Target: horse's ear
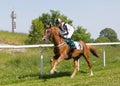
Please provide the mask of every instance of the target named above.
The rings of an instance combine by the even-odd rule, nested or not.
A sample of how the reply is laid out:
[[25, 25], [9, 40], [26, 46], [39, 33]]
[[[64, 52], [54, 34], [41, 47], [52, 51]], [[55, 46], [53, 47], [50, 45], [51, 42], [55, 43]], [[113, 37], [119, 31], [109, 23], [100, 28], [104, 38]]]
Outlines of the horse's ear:
[[52, 24], [48, 24], [50, 25], [46, 25], [46, 28], [51, 28], [52, 26]]
[[49, 25], [46, 25], [46, 28], [49, 28]]
[[50, 24], [49, 26], [51, 29], [52, 25], [52, 24]]

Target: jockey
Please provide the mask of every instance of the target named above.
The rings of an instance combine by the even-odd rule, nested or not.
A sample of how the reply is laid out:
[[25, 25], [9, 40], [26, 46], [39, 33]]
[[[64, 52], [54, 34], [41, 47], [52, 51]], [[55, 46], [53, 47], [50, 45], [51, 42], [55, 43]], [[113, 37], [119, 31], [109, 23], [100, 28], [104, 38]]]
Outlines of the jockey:
[[73, 40], [71, 40], [71, 38], [74, 32], [74, 28], [70, 25], [64, 22], [62, 22], [60, 18], [58, 18], [55, 23], [57, 23], [55, 24], [59, 27], [60, 31], [60, 36], [64, 38], [67, 43], [71, 48], [75, 48], [75, 46]]

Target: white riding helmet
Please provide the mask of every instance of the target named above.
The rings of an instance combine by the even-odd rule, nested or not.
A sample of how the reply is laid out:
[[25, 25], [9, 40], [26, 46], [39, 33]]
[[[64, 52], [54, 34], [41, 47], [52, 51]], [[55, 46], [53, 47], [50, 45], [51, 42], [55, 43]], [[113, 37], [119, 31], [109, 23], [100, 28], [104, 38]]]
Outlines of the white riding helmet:
[[55, 23], [58, 24], [62, 22], [60, 18], [58, 18]]

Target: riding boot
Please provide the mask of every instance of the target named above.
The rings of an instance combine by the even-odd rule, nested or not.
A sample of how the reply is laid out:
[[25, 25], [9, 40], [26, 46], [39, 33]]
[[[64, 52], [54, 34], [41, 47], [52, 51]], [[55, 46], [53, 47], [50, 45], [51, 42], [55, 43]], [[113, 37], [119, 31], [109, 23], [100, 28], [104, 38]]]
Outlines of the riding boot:
[[70, 48], [69, 57], [72, 57], [72, 55], [75, 49], [76, 48], [72, 47]]
[[74, 42], [71, 38], [67, 39], [69, 40], [69, 46], [72, 48], [70, 49], [75, 49], [76, 48]]
[[76, 48], [73, 40], [69, 38], [68, 40], [69, 40], [70, 51], [69, 55], [71, 58], [72, 54]]

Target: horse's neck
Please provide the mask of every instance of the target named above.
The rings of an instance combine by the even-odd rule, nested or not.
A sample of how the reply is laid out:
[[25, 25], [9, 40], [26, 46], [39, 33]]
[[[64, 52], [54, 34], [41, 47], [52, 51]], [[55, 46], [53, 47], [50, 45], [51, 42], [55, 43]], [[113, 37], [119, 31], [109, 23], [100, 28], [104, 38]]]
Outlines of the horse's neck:
[[54, 45], [58, 45], [64, 42], [64, 39], [57, 35], [54, 35], [53, 39]]
[[64, 39], [59, 36], [59, 33], [60, 31], [58, 27], [53, 27], [53, 42], [55, 46], [56, 46], [64, 42]]

